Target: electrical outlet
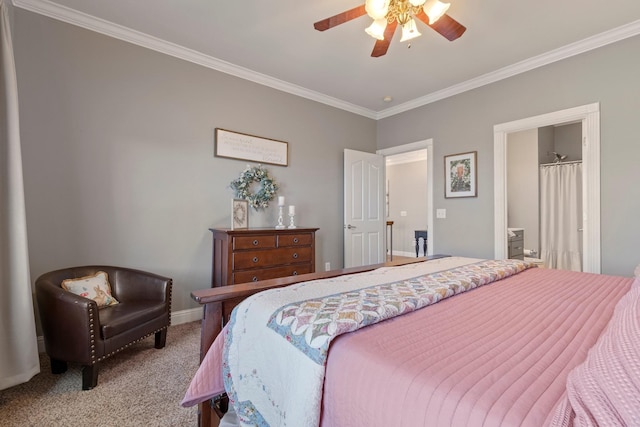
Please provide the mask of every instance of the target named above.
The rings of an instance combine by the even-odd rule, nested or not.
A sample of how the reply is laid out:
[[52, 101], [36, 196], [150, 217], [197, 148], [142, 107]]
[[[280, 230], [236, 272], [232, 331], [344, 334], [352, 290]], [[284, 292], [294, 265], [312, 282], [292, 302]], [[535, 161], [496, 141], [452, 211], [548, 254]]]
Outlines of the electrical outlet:
[[407, 211], [400, 211], [400, 216], [402, 217], [406, 217], [407, 215]]
[[325, 262], [325, 271], [330, 271], [331, 269], [331, 267], [330, 262]]

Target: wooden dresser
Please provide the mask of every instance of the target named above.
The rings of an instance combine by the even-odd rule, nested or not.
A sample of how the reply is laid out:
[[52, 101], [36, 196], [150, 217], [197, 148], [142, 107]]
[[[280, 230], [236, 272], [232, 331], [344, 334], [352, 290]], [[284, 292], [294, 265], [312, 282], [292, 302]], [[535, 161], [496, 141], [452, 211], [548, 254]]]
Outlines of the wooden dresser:
[[277, 230], [272, 228], [231, 229], [210, 229], [213, 235], [212, 274], [212, 287], [223, 286], [315, 272], [315, 233], [319, 228], [302, 228]]

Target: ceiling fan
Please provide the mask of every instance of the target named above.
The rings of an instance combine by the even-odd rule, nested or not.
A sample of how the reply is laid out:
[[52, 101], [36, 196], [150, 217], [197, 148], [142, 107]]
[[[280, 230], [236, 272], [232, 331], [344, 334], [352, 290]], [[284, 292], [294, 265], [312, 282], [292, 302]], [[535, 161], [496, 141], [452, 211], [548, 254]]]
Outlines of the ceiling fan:
[[418, 31], [414, 18], [417, 18], [439, 33], [450, 41], [457, 39], [466, 31], [465, 27], [445, 13], [451, 4], [443, 3], [438, 0], [366, 0], [365, 4], [314, 23], [314, 28], [319, 31], [324, 31], [367, 14], [375, 21], [365, 30], [368, 34], [377, 39], [371, 54], [372, 57], [379, 57], [386, 54], [395, 31], [399, 24], [402, 28], [402, 36], [401, 41], [407, 41], [421, 35]]

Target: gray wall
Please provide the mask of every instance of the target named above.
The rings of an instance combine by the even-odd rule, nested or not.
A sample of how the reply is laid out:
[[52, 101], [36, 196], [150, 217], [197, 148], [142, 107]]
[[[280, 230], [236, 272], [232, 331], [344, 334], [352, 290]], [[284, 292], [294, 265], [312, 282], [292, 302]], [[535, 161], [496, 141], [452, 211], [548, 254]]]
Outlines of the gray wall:
[[[635, 124], [640, 106], [640, 55], [640, 36], [629, 39], [401, 114], [376, 121], [249, 82], [22, 10], [14, 9], [14, 44], [18, 74], [29, 243], [32, 279], [51, 269], [88, 263], [107, 263], [147, 269], [175, 278], [174, 310], [196, 307], [188, 293], [210, 285], [211, 242], [208, 227], [228, 227], [231, 193], [228, 186], [248, 162], [213, 157], [213, 133], [215, 126], [289, 142], [290, 167], [269, 167], [289, 205], [296, 204], [300, 225], [320, 227], [316, 260], [319, 270], [327, 260], [335, 267], [342, 265], [342, 149], [349, 148], [368, 152], [430, 138], [434, 139], [434, 208], [447, 208], [447, 219], [435, 219], [436, 252], [489, 258], [493, 257], [493, 125], [592, 102], [600, 102], [602, 147], [602, 272], [629, 275], [640, 260], [636, 244], [640, 239], [636, 218], [640, 207], [640, 169], [636, 165], [640, 150]], [[478, 150], [478, 198], [444, 199], [443, 155]], [[251, 226], [275, 224], [275, 206], [266, 212], [250, 216]]]
[[[393, 228], [393, 248], [394, 254], [415, 256], [414, 230], [427, 230], [427, 161], [423, 160], [387, 166], [386, 171], [389, 184], [389, 215], [388, 220], [394, 221]], [[402, 211], [406, 212], [406, 216], [401, 216]]]
[[[246, 161], [213, 157], [213, 129], [218, 127], [289, 142], [289, 167], [268, 166], [268, 170], [282, 187], [278, 194], [286, 197], [287, 204], [295, 204], [299, 225], [318, 227], [316, 266], [321, 271], [328, 260], [334, 268], [342, 266], [343, 180], [343, 148], [376, 152], [376, 121], [294, 96], [16, 8], [14, 22], [28, 230], [32, 280], [47, 271], [68, 266], [96, 263], [130, 266], [170, 276], [175, 281], [173, 311], [198, 307], [190, 298], [190, 291], [210, 286], [211, 262], [211, 227], [229, 227], [232, 193], [228, 186], [246, 166]], [[265, 213], [250, 212], [250, 226], [274, 226], [276, 222], [276, 202]]]
[[575, 123], [562, 126], [554, 127], [554, 151], [562, 155], [568, 156], [563, 160], [565, 161], [582, 160], [582, 127], [581, 123]]
[[[553, 153], [555, 150], [555, 137], [554, 126], [546, 126], [538, 129], [538, 157], [537, 161], [541, 164], [548, 163], [555, 161], [555, 157]], [[581, 139], [581, 133], [580, 136]]]
[[[601, 118], [601, 207], [602, 273], [630, 275], [640, 260], [637, 244], [640, 239], [640, 228], [637, 224], [637, 214], [640, 210], [640, 186], [634, 184], [640, 181], [640, 169], [637, 165], [640, 154], [637, 119], [640, 108], [640, 87], [637, 78], [640, 73], [640, 36], [628, 39], [479, 88], [378, 121], [378, 149], [384, 149], [394, 145], [432, 138], [434, 142], [434, 209], [447, 208], [447, 218], [434, 220], [435, 252], [491, 258], [494, 254], [493, 125], [596, 102], [600, 102]], [[444, 199], [443, 157], [449, 154], [478, 150], [478, 198]]]

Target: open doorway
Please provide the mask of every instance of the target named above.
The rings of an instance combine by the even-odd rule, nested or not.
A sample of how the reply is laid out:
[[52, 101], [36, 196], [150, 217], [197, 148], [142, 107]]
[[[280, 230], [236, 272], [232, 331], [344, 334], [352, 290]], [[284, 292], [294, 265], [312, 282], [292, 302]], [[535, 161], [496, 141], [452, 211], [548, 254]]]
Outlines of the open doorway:
[[[427, 182], [427, 149], [385, 156], [386, 200], [387, 240], [387, 256], [391, 260], [395, 257], [410, 257], [425, 256], [428, 239], [425, 243], [424, 235], [428, 236], [427, 227], [427, 213], [428, 207], [426, 194]], [[416, 235], [420, 241], [416, 242]]]
[[[385, 157], [385, 211], [387, 224], [393, 223], [387, 226], [386, 241], [387, 254], [396, 257], [404, 256], [411, 257], [416, 257], [416, 235], [420, 235], [418, 250], [418, 256], [433, 254], [434, 243], [433, 234], [433, 144], [431, 139], [376, 151]], [[428, 235], [426, 242], [423, 235]], [[426, 254], [424, 249], [426, 245]]]
[[600, 245], [600, 127], [599, 104], [595, 103], [501, 124], [494, 126], [494, 247], [496, 259], [503, 259], [508, 257], [508, 229], [507, 219], [508, 211], [507, 188], [507, 142], [509, 134], [535, 128], [574, 122], [581, 122], [582, 136], [582, 212], [583, 271], [597, 273], [601, 272]]
[[582, 130], [580, 121], [514, 132], [507, 135], [507, 212], [508, 258], [526, 260], [542, 267], [578, 271], [582, 271], [583, 244], [582, 239]]

